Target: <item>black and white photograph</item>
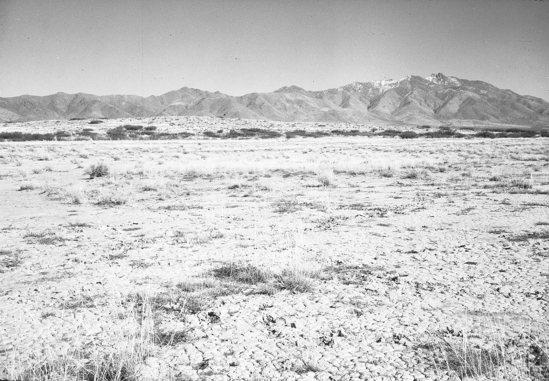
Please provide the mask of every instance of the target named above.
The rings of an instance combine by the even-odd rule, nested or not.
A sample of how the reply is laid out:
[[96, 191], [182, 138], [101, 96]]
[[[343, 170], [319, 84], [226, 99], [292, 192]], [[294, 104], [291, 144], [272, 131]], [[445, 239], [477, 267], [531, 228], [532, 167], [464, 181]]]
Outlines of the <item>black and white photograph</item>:
[[549, 381], [549, 0], [0, 0], [0, 381]]

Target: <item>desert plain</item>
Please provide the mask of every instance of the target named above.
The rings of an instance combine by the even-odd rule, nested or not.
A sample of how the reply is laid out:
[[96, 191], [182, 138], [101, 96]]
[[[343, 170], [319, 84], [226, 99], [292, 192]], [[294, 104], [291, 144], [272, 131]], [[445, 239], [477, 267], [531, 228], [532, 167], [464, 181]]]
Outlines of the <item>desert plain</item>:
[[0, 142], [0, 379], [29, 380], [549, 380], [549, 139], [406, 139], [331, 136], [318, 138], [58, 141], [52, 142]]

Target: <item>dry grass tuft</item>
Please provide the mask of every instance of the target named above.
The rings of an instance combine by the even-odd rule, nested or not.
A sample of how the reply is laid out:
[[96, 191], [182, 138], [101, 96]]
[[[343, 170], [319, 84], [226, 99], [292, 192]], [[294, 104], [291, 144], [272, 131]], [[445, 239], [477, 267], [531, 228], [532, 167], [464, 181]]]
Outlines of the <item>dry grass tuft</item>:
[[282, 290], [288, 290], [292, 292], [297, 292], [301, 293], [310, 292], [313, 290], [313, 283], [311, 279], [311, 274], [307, 272], [294, 269], [285, 269], [278, 275], [276, 277], [275, 285]]
[[296, 198], [282, 198], [274, 203], [274, 207], [275, 207], [274, 211], [277, 213], [292, 213], [302, 209], [302, 206]]
[[437, 373], [452, 373], [462, 380], [468, 379], [483, 380], [525, 380], [544, 381], [549, 379], [549, 342], [546, 338], [542, 339], [538, 336], [524, 333], [513, 339], [507, 337], [502, 327], [493, 327], [492, 332], [484, 332], [489, 336], [482, 338], [459, 331], [449, 330], [437, 333], [429, 343], [416, 346], [416, 350], [428, 354]]
[[103, 206], [118, 206], [127, 204], [133, 194], [129, 186], [121, 186], [113, 189], [102, 190], [97, 200], [96, 204]]
[[272, 274], [267, 270], [261, 269], [253, 265], [241, 265], [233, 263], [230, 263], [217, 268], [213, 270], [214, 277], [218, 279], [227, 280], [254, 285], [261, 283], [266, 283], [272, 279]]
[[15, 360], [11, 366], [5, 366], [4, 369], [8, 372], [10, 379], [24, 381], [137, 381], [143, 379], [143, 372], [147, 360], [154, 352], [155, 339], [153, 313], [149, 299], [142, 297], [140, 303], [133, 301], [127, 306], [129, 307], [122, 318], [132, 323], [128, 329], [120, 332], [112, 347], [106, 348], [95, 346], [85, 348], [73, 349], [64, 354], [50, 354], [48, 358], [29, 364], [21, 364]]
[[301, 293], [313, 291], [313, 283], [312, 279], [318, 276], [317, 272], [287, 267], [278, 273], [265, 269], [260, 268], [250, 264], [244, 265], [233, 263], [229, 263], [213, 270], [214, 277], [221, 280], [258, 286], [258, 293], [267, 294], [273, 294], [278, 290], [287, 290]]

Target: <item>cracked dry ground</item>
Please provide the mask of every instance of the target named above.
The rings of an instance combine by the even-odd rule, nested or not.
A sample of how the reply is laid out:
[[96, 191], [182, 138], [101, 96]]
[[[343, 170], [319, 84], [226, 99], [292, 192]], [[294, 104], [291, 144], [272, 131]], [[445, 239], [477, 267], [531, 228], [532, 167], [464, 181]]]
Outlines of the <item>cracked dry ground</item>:
[[[87, 350], [106, 351], [116, 346], [123, 330], [139, 323], [138, 315], [127, 315], [129, 301], [150, 298], [158, 340], [140, 368], [141, 379], [268, 380], [370, 380], [519, 379], [546, 380], [549, 368], [542, 352], [547, 349], [549, 258], [549, 197], [543, 184], [532, 189], [507, 179], [512, 173], [549, 172], [548, 140], [415, 140], [325, 138], [300, 140], [231, 141], [0, 143], [0, 377], [6, 378], [30, 364]], [[494, 345], [526, 352], [525, 358], [496, 363], [492, 368], [469, 373], [458, 365], [437, 360], [449, 344], [489, 352]], [[225, 269], [259, 269], [274, 276], [252, 279], [232, 277]], [[101, 161], [109, 167], [110, 175], [90, 179], [83, 170]], [[288, 285], [280, 274], [293, 273], [298, 278]], [[530, 343], [534, 336], [539, 344], [538, 356]]]

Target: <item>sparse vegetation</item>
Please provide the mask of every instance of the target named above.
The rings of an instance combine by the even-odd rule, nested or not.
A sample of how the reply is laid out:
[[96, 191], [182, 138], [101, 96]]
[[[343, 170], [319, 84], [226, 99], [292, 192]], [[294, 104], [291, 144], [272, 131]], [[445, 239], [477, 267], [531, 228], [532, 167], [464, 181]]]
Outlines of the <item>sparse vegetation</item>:
[[20, 186], [18, 190], [21, 191], [34, 190], [38, 188], [34, 183], [30, 182], [27, 182], [21, 185]]
[[539, 239], [544, 240], [549, 239], [549, 230], [545, 231], [542, 231], [526, 233], [515, 235], [508, 238], [509, 241], [516, 242], [529, 241], [527, 240]]
[[19, 251], [5, 250], [0, 250], [0, 273], [5, 272], [11, 270], [20, 266], [22, 262], [21, 256]]
[[272, 274], [268, 271], [252, 265], [241, 265], [233, 263], [230, 263], [214, 269], [213, 274], [216, 279], [229, 280], [237, 282], [255, 285], [259, 283], [265, 283], [271, 280]]
[[302, 205], [294, 198], [284, 198], [279, 200], [274, 203], [275, 211], [277, 213], [292, 213], [297, 211], [301, 209]]
[[[0, 222], [0, 270], [5, 287], [0, 296], [15, 313], [2, 314], [1, 326], [7, 323], [0, 341], [0, 361], [15, 359], [10, 381], [36, 374], [36, 381], [57, 380], [56, 365], [65, 361], [66, 380], [108, 381], [91, 364], [107, 364], [103, 369], [113, 369], [105, 357], [130, 357], [140, 336], [127, 332], [119, 337], [113, 332], [131, 327], [146, 330], [149, 353], [124, 369], [122, 380], [165, 380], [214, 378], [241, 371], [243, 379], [254, 378], [256, 369], [275, 378], [402, 377], [433, 380], [468, 379], [546, 380], [546, 308], [547, 210], [547, 146], [543, 140], [488, 140], [454, 141], [456, 128], [440, 129], [448, 140], [428, 141], [426, 133], [438, 133], [435, 125], [417, 132], [417, 139], [408, 142], [376, 134], [370, 126], [361, 126], [307, 125], [306, 131], [319, 130], [337, 138], [319, 140], [283, 139], [287, 130], [300, 130], [305, 124], [286, 125], [267, 121], [213, 121], [196, 117], [202, 128], [193, 130], [201, 141], [153, 142], [159, 131], [181, 131], [195, 119], [158, 117], [154, 120], [108, 121], [90, 131], [104, 137], [107, 129], [129, 122], [149, 126], [120, 133], [145, 142], [61, 142], [49, 144], [4, 144], [0, 154], [0, 182], [8, 198]], [[479, 332], [486, 324], [476, 306], [498, 315], [509, 314], [510, 328], [496, 344]], [[105, 176], [81, 176], [90, 163], [106, 163], [110, 172]], [[241, 141], [209, 141], [200, 134], [209, 127], [215, 139], [235, 138]], [[272, 128], [282, 135], [280, 140], [261, 141]], [[117, 290], [137, 293], [119, 303]], [[164, 366], [175, 373], [157, 376], [155, 372]], [[86, 122], [73, 124], [72, 139]], [[426, 329], [436, 330], [435, 338], [422, 336]], [[263, 126], [261, 130], [241, 131], [245, 127]], [[52, 160], [37, 162], [44, 154]], [[475, 129], [463, 132], [473, 138]], [[393, 136], [403, 133], [398, 125]]]
[[[115, 345], [109, 349], [96, 346], [85, 348], [74, 348], [66, 354], [50, 354], [49, 358], [41, 361], [34, 362], [25, 366], [18, 363], [10, 369], [10, 376], [14, 379], [23, 381], [70, 380], [117, 381], [138, 381], [144, 377], [141, 373], [147, 358], [153, 353], [155, 341], [153, 314], [147, 298], [140, 298], [146, 301], [139, 304], [132, 302], [129, 310], [121, 317], [129, 322], [133, 322], [126, 331], [122, 331]], [[55, 315], [50, 315], [43, 318]]]
[[477, 344], [478, 340], [469, 340], [467, 333], [447, 328], [446, 332], [440, 332], [434, 335], [434, 340], [426, 344], [416, 346], [416, 350], [426, 353], [430, 356], [437, 373], [449, 372], [456, 375], [462, 380], [469, 379], [485, 379], [482, 377], [490, 377], [490, 379], [537, 380], [546, 380], [549, 375], [549, 355], [547, 342], [541, 341], [534, 336], [528, 335], [524, 338], [520, 337], [513, 339], [505, 339], [501, 332], [491, 332], [487, 343], [481, 346]]
[[230, 263], [214, 269], [212, 273], [214, 277], [221, 280], [258, 286], [262, 286], [259, 293], [271, 293], [269, 287], [274, 290], [287, 290], [298, 293], [311, 292], [313, 289], [313, 283], [311, 279], [318, 276], [318, 272], [303, 270], [296, 268], [286, 268], [278, 273], [249, 264], [245, 265], [234, 263]]
[[99, 196], [96, 202], [97, 205], [104, 206], [117, 206], [124, 205], [129, 202], [132, 192], [130, 188], [126, 186], [122, 185], [123, 186], [118, 186], [113, 189], [108, 189], [101, 191]]

